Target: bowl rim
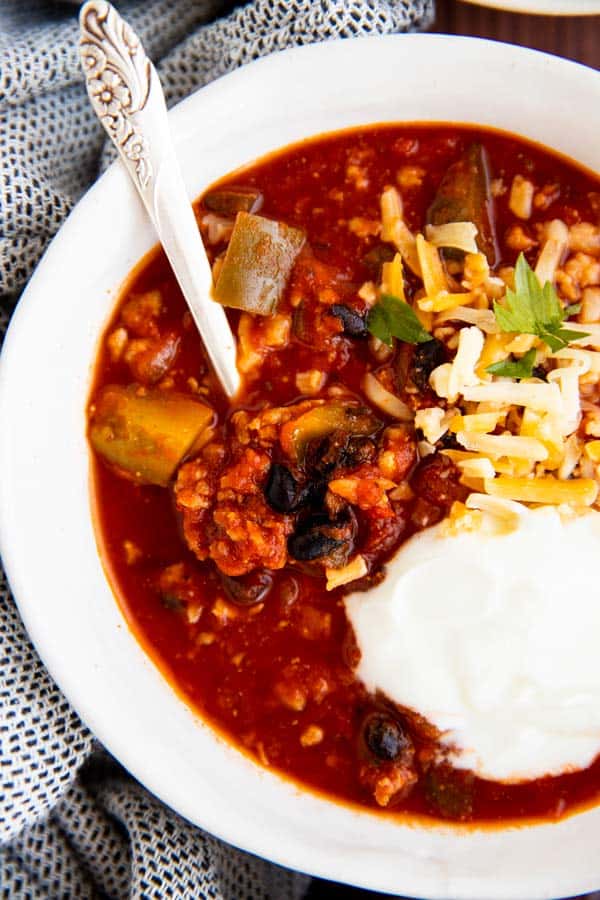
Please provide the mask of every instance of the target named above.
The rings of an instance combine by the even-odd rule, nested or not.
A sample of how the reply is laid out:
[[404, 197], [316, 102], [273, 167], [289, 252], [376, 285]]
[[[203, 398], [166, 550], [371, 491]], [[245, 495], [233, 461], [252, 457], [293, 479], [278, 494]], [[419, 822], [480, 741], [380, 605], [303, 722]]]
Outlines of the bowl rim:
[[542, 5], [537, 5], [534, 0], [464, 0], [462, 1], [471, 4], [509, 12], [536, 15], [581, 16], [600, 15], [600, 0], [542, 0]]
[[[137, 225], [148, 232], [142, 210], [125, 208], [133, 194], [119, 163], [115, 163], [82, 198], [46, 251], [11, 319], [0, 359], [0, 421], [15, 422], [16, 428], [3, 428], [0, 437], [0, 549], [19, 610], [35, 646], [55, 681], [95, 735], [150, 791], [189, 820], [222, 839], [289, 868], [383, 892], [468, 900], [519, 900], [523, 895], [521, 875], [502, 873], [504, 881], [491, 883], [488, 871], [470, 871], [464, 858], [455, 862], [468, 868], [459, 880], [449, 868], [453, 856], [436, 855], [446, 839], [457, 855], [485, 845], [491, 854], [513, 830], [507, 829], [481, 839], [469, 828], [469, 839], [458, 829], [400, 823], [354, 810], [300, 789], [282, 777], [266, 773], [253, 764], [238, 777], [249, 790], [237, 807], [229, 806], [207, 779], [203, 786], [211, 801], [223, 800], [223, 807], [195, 808], [196, 796], [167, 781], [156, 754], [173, 752], [167, 744], [159, 745], [150, 761], [128, 742], [138, 724], [142, 735], [146, 720], [130, 724], [128, 735], [117, 733], [106, 708], [99, 711], [90, 699], [88, 687], [101, 677], [91, 665], [86, 689], [80, 677], [87, 662], [81, 651], [70, 648], [68, 660], [39, 604], [40, 580], [35, 567], [28, 566], [24, 535], [35, 531], [18, 507], [27, 489], [20, 479], [19, 436], [30, 428], [31, 407], [17, 415], [15, 393], [24, 370], [20, 344], [36, 339], [36, 318], [45, 321], [42, 312], [48, 287], [58, 275], [61, 259], [78, 245], [80, 223], [98, 214], [109, 193], [118, 196], [129, 228]], [[529, 71], [530, 65], [553, 71], [557, 77], [588, 83], [590, 92], [600, 89], [600, 74], [579, 64], [515, 46], [473, 38], [438, 35], [393, 35], [330, 42], [282, 51], [245, 66], [190, 95], [170, 112], [177, 145], [190, 138], [196, 107], [209, 107], [213, 114], [220, 104], [248, 90], [251, 83], [262, 86], [300, 74], [307, 78], [332, 61], [355, 67], [358, 53], [373, 59], [386, 53], [390, 59], [398, 48], [418, 59], [430, 49], [475, 59], [485, 54], [496, 65]], [[111, 597], [114, 610], [101, 613], [114, 629], [114, 643], [131, 648], [131, 677], [152, 685], [165, 704], [176, 732], [184, 718], [203, 735], [203, 752], [208, 752], [209, 744], [218, 743], [224, 766], [233, 770], [235, 751], [194, 716], [180, 701], [139, 647], [135, 650], [118, 606]], [[238, 815], [240, 807], [259, 802], [262, 791], [289, 801], [293, 795], [299, 815], [320, 814], [322, 826], [341, 827], [341, 836], [330, 837], [327, 849], [288, 833], [289, 816], [267, 823]], [[543, 873], [527, 883], [528, 900], [590, 890], [600, 885], [600, 867], [577, 877]], [[570, 838], [574, 818], [600, 824], [600, 808], [558, 823], [518, 829], [520, 846], [531, 847], [531, 833], [552, 830], [559, 842]], [[352, 858], [342, 840], [348, 835], [366, 834], [365, 851]], [[78, 413], [70, 413], [65, 419], [77, 444], [73, 454], [87, 447], [75, 433]], [[395, 861], [382, 871], [373, 871], [374, 860], [390, 859], [393, 852]], [[86, 399], [91, 369], [90, 359], [85, 373], [76, 373], [85, 384]], [[84, 538], [88, 545], [92, 525], [86, 523]], [[398, 883], [398, 865], [407, 865]], [[40, 462], [32, 453], [27, 465]], [[129, 701], [124, 684], [122, 702]], [[394, 842], [402, 831], [402, 846]], [[297, 141], [286, 140], [274, 149]]]

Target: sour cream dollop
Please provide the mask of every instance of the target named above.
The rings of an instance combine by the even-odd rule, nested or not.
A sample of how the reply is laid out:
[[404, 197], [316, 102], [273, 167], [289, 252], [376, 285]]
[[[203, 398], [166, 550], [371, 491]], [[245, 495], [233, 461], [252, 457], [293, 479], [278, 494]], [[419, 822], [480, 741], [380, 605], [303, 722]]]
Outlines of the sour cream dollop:
[[389, 564], [386, 579], [371, 591], [347, 596], [345, 603], [362, 655], [356, 674], [370, 691], [380, 690], [399, 705], [413, 709], [438, 728], [452, 765], [473, 770], [478, 776], [496, 781], [515, 782], [587, 767], [600, 751], [600, 515], [594, 511], [565, 519], [555, 508], [527, 510], [513, 532], [501, 534], [485, 529], [449, 536], [441, 524], [412, 537]]

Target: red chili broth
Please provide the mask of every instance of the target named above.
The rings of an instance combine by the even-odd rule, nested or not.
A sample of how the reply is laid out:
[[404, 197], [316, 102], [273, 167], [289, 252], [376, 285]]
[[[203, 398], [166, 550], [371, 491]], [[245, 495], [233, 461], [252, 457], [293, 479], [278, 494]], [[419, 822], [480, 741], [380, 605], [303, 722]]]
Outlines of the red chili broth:
[[[97, 536], [108, 577], [131, 628], [178, 692], [233, 744], [248, 753], [244, 740], [250, 731], [264, 737], [263, 748], [273, 769], [317, 791], [384, 815], [414, 815], [437, 819], [419, 784], [399, 807], [381, 811], [359, 785], [354, 772], [359, 725], [370, 700], [363, 686], [351, 677], [346, 652], [349, 631], [339, 590], [328, 594], [318, 580], [294, 571], [303, 599], [332, 613], [331, 636], [311, 641], [301, 639], [293, 628], [278, 629], [282, 604], [268, 600], [259, 616], [243, 616], [228, 627], [222, 639], [203, 647], [192, 641], [184, 621], [160, 603], [151, 581], [158, 568], [184, 559], [205, 572], [206, 593], [216, 590], [210, 563], [199, 563], [183, 543], [169, 490], [125, 481], [97, 459], [93, 461], [93, 492]], [[317, 259], [346, 273], [358, 285], [373, 277], [362, 261], [364, 246], [346, 225], [349, 217], [379, 218], [379, 197], [385, 185], [392, 184], [401, 165], [416, 164], [428, 170], [423, 186], [404, 197], [406, 222], [414, 232], [423, 229], [424, 215], [443, 173], [470, 141], [481, 141], [489, 152], [492, 174], [509, 185], [514, 174], [532, 172], [537, 185], [559, 181], [562, 196], [548, 211], [535, 211], [531, 223], [561, 217], [567, 224], [598, 219], [589, 194], [600, 190], [597, 178], [545, 149], [498, 132], [462, 127], [384, 125], [317, 138], [274, 154], [218, 182], [258, 186], [266, 198], [261, 213], [305, 229]], [[585, 771], [511, 786], [475, 779], [471, 786], [473, 805], [468, 822], [504, 824], [511, 820], [556, 819], [598, 801], [600, 794], [600, 763], [599, 758]], [[168, 310], [164, 323], [183, 333], [177, 362], [176, 387], [185, 391], [186, 378], [203, 374], [208, 370], [200, 340], [193, 327], [181, 328], [186, 306], [162, 250], [154, 249], [133, 272], [119, 300], [159, 287]], [[295, 657], [308, 668], [325, 663], [341, 673], [347, 683], [318, 706], [294, 713], [272, 698], [273, 674]], [[260, 382], [235, 404], [239, 408], [286, 404], [298, 398], [294, 374], [323, 365], [310, 348], [295, 345], [266, 359]], [[369, 188], [349, 191], [345, 173], [349, 153], [373, 148], [375, 157], [368, 162]], [[92, 395], [105, 383], [128, 383], [132, 379], [124, 363], [112, 363], [103, 345], [98, 357]], [[365, 341], [338, 373], [338, 378], [360, 394], [360, 381], [368, 352]], [[316, 747], [301, 747], [297, 735], [309, 724], [322, 725], [326, 735]], [[496, 200], [496, 225], [500, 242], [510, 220], [506, 195]], [[143, 551], [143, 561], [134, 567], [126, 564], [121, 548], [124, 540], [133, 540]], [[211, 399], [220, 417], [227, 417], [227, 405], [215, 384]], [[274, 599], [289, 575], [287, 569], [275, 573]], [[503, 264], [515, 264], [515, 254], [501, 246]], [[327, 197], [335, 188], [348, 192], [339, 203]], [[240, 666], [232, 665], [230, 657], [245, 654]], [[407, 155], [413, 141], [419, 141], [416, 155]], [[239, 314], [228, 312], [234, 328]]]

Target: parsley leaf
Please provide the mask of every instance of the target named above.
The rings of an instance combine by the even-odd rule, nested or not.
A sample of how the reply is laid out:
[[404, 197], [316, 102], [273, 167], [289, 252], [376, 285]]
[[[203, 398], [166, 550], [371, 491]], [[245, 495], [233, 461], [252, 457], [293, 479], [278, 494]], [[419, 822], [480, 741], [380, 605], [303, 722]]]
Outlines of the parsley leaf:
[[486, 371], [491, 374], [501, 376], [521, 379], [531, 377], [535, 366], [536, 352], [535, 348], [531, 348], [520, 360], [504, 360], [493, 364], [487, 367]]
[[432, 340], [432, 336], [424, 329], [414, 311], [407, 303], [392, 295], [382, 295], [377, 304], [370, 310], [367, 321], [367, 326], [371, 334], [386, 344], [391, 345], [393, 337], [412, 344], [428, 342]]
[[562, 327], [567, 311], [563, 309], [553, 285], [548, 281], [543, 287], [521, 252], [515, 268], [515, 291], [506, 289], [506, 305], [502, 306], [494, 301], [494, 311], [498, 324], [503, 332], [512, 332], [537, 335], [555, 352], [567, 346], [569, 342], [587, 336], [581, 332]]

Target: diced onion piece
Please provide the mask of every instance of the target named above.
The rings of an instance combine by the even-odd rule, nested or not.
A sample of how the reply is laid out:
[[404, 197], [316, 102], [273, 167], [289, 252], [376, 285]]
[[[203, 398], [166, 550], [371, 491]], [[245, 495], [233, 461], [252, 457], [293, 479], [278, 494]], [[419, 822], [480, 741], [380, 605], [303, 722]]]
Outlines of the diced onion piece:
[[446, 411], [439, 407], [431, 407], [418, 410], [415, 415], [415, 428], [420, 429], [423, 433], [427, 441], [434, 445], [447, 431], [450, 421], [455, 415], [454, 410]]
[[526, 220], [531, 217], [533, 206], [534, 184], [529, 180], [520, 175], [515, 175], [512, 182], [509, 198], [509, 208], [514, 215], [521, 219]]
[[229, 240], [234, 226], [234, 220], [220, 216], [213, 213], [208, 213], [203, 216], [201, 223], [207, 231], [207, 239], [209, 244], [213, 245], [223, 241]]
[[551, 477], [539, 478], [518, 478], [506, 476], [499, 476], [494, 479], [485, 479], [485, 489], [487, 493], [493, 496], [529, 503], [552, 504], [570, 503], [580, 506], [591, 506], [595, 501], [598, 494], [598, 483], [591, 479], [581, 478], [562, 481]]
[[451, 421], [449, 427], [452, 432], [466, 431], [485, 434], [492, 432], [499, 423], [499, 421], [505, 418], [505, 412], [494, 411], [496, 412], [480, 413], [465, 415], [455, 415]]
[[563, 410], [560, 388], [555, 384], [543, 384], [526, 381], [516, 382], [498, 381], [493, 383], [483, 384], [465, 388], [463, 395], [466, 401], [482, 402], [489, 401], [508, 405], [527, 406], [538, 411], [561, 415]]
[[362, 387], [365, 394], [372, 403], [384, 412], [394, 418], [404, 421], [412, 421], [414, 417], [413, 411], [399, 397], [387, 390], [375, 376], [371, 373], [367, 373], [363, 378]]
[[325, 568], [326, 580], [326, 589], [329, 591], [360, 578], [367, 574], [368, 569], [365, 560], [361, 555], [357, 555], [343, 567], [339, 568]]
[[470, 432], [458, 432], [456, 437], [459, 444], [469, 450], [483, 453], [495, 458], [504, 457], [534, 461], [542, 461], [548, 458], [548, 451], [544, 445], [536, 439], [508, 434], [502, 435], [493, 435]]
[[425, 292], [428, 297], [433, 298], [439, 294], [448, 290], [448, 284], [437, 248], [430, 243], [419, 233], [416, 238], [416, 248], [420, 265]]
[[400, 253], [396, 253], [392, 261], [383, 264], [382, 269], [382, 280], [381, 289], [382, 293], [394, 296], [406, 302], [402, 258]]
[[376, 303], [378, 295], [377, 294], [377, 290], [375, 284], [371, 281], [366, 281], [361, 286], [357, 293], [360, 298], [370, 307]]
[[[447, 321], [462, 321], [476, 326], [487, 334], [494, 334], [498, 333], [499, 329], [494, 313], [488, 309], [472, 309], [465, 306], [461, 305], [444, 312], [437, 320], [437, 325]], [[464, 295], [457, 294], [456, 297], [461, 300]]]
[[306, 395], [313, 395], [318, 394], [325, 384], [327, 379], [327, 373], [318, 369], [312, 369], [302, 372], [297, 372], [295, 378], [296, 386], [300, 393]]
[[456, 354], [452, 363], [448, 381], [448, 399], [453, 400], [467, 388], [479, 384], [480, 380], [475, 371], [476, 366], [484, 345], [484, 337], [481, 331], [476, 327], [462, 328], [459, 333], [459, 342]]
[[478, 248], [475, 240], [478, 232], [476, 226], [471, 222], [451, 222], [441, 225], [426, 225], [426, 238], [434, 247], [458, 249], [470, 254], [477, 254]]
[[564, 255], [568, 248], [569, 234], [566, 224], [561, 219], [554, 219], [547, 228], [547, 237], [539, 255], [535, 269], [535, 273], [542, 287], [548, 282], [553, 283], [555, 278], [556, 271], [561, 262]]

